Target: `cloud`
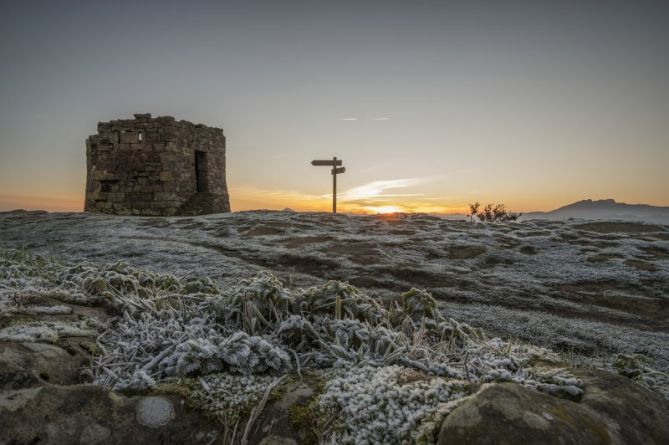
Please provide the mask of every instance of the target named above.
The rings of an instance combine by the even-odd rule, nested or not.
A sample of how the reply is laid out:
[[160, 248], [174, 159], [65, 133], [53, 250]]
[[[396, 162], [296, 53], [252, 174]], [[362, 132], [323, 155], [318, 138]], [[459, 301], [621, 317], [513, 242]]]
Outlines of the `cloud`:
[[[402, 179], [375, 181], [356, 187], [344, 191], [341, 195], [341, 199], [345, 201], [352, 201], [377, 197], [382, 197], [399, 196], [401, 195], [391, 195], [383, 193], [387, 190], [395, 190], [414, 186], [426, 182], [428, 178], [406, 178]], [[411, 194], [414, 196], [421, 195], [419, 194]]]
[[339, 120], [346, 121], [356, 121], [359, 119], [355, 117], [348, 117], [346, 118], [342, 118]]
[[385, 121], [391, 119], [388, 117], [376, 117], [374, 118], [373, 119], [373, 120], [378, 121]]
[[[422, 193], [402, 193], [404, 189], [438, 179], [438, 176], [422, 177], [375, 181], [346, 190], [338, 192], [338, 210], [342, 212], [361, 213], [415, 212], [432, 213], [457, 213], [464, 214], [467, 210], [465, 205], [448, 205], [449, 198], [427, 196]], [[229, 188], [232, 206], [234, 211], [257, 209], [277, 209], [289, 208], [299, 211], [331, 211], [332, 194], [323, 195], [316, 195], [299, 191], [274, 189], [270, 190], [262, 189], [251, 186], [237, 186]]]

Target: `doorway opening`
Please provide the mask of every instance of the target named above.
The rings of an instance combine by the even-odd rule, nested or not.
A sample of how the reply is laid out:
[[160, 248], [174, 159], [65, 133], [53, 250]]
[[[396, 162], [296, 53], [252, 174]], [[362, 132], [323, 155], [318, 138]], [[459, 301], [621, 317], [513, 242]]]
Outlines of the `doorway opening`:
[[195, 168], [196, 186], [196, 190], [198, 193], [203, 192], [208, 192], [208, 180], [207, 176], [208, 171], [207, 162], [207, 153], [203, 151], [195, 150]]

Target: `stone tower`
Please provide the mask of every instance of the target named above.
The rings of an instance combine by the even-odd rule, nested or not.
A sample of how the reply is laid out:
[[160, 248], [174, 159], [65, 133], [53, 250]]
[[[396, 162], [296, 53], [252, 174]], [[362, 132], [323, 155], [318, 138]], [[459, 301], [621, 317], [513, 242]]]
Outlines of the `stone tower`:
[[150, 114], [135, 114], [133, 119], [98, 123], [97, 134], [86, 139], [87, 171], [85, 211], [125, 215], [147, 215], [151, 216], [192, 215], [226, 212], [230, 211], [229, 199], [226, 182], [225, 137], [222, 129], [204, 126], [166, 116], [152, 118]]

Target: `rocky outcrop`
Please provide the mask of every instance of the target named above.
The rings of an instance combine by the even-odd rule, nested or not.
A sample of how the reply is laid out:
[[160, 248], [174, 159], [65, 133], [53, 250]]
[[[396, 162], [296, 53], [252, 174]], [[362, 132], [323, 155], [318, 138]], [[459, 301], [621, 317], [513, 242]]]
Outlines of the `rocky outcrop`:
[[[71, 443], [94, 444], [155, 443], [221, 443], [220, 423], [191, 408], [187, 395], [156, 392], [145, 395], [127, 396], [88, 384], [77, 384], [79, 367], [86, 359], [86, 353], [68, 345], [69, 352], [60, 346], [40, 343], [0, 343], [3, 390], [0, 394], [0, 429], [3, 433], [1, 443]], [[438, 444], [535, 443], [557, 444], [662, 443], [669, 435], [669, 401], [623, 377], [600, 371], [573, 369], [572, 373], [582, 381], [584, 392], [579, 401], [567, 400], [535, 391], [514, 383], [486, 384], [472, 397], [464, 401], [447, 416], [440, 429]], [[274, 444], [315, 443], [318, 437], [310, 423], [315, 421], [312, 409], [324, 383], [306, 373], [301, 380], [296, 376], [286, 379], [249, 428], [249, 443]]]
[[[126, 444], [137, 443], [176, 444], [212, 444], [218, 436], [219, 425], [209, 420], [199, 411], [190, 409], [184, 397], [175, 394], [146, 396], [127, 396], [90, 384], [82, 384], [86, 379], [82, 374], [90, 359], [94, 346], [90, 339], [83, 337], [64, 337], [52, 343], [5, 341], [0, 342], [0, 444]], [[77, 313], [84, 313], [99, 320], [105, 320], [109, 315], [106, 308], [60, 303], [59, 307], [71, 308], [67, 315], [57, 314], [43, 314], [28, 316], [31, 322], [44, 322], [71, 321], [77, 319]], [[0, 327], [19, 323], [26, 315], [0, 313]], [[48, 308], [49, 299], [38, 299], [43, 308]]]
[[663, 444], [669, 437], [669, 401], [623, 377], [599, 371], [574, 370], [584, 383], [584, 394], [580, 402], [571, 401], [547, 395], [512, 383], [492, 384], [484, 386], [477, 395], [458, 406], [444, 421], [439, 434], [439, 445], [462, 444], [566, 444]]
[[31, 387], [43, 383], [65, 385], [78, 383], [80, 379], [80, 369], [87, 360], [86, 352], [77, 348], [74, 344], [68, 348], [69, 352], [62, 347], [44, 343], [22, 343], [0, 342], [0, 390], [16, 390]]
[[176, 396], [126, 397], [94, 385], [87, 384], [64, 386], [46, 384], [24, 389], [0, 392], [0, 429], [2, 436], [0, 443], [25, 444], [118, 444], [145, 443], [168, 444], [212, 444], [218, 435], [217, 426], [207, 421], [200, 413], [189, 410], [183, 400]]

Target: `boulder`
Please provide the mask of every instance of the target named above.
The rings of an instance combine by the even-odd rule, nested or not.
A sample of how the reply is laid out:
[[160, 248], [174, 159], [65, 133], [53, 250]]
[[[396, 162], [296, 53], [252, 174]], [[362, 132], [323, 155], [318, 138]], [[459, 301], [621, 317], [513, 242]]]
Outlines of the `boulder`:
[[74, 384], [79, 382], [81, 368], [88, 359], [88, 353], [76, 345], [66, 345], [68, 350], [56, 345], [41, 343], [22, 343], [0, 342], [0, 390], [26, 388], [46, 382], [58, 384]]
[[625, 377], [601, 371], [582, 369], [576, 369], [571, 372], [584, 382], [584, 395], [580, 403], [595, 412], [605, 421], [610, 431], [621, 439], [621, 443], [642, 443], [646, 444], [657, 443], [669, 443], [669, 401], [657, 393], [649, 390], [633, 382]]
[[84, 384], [63, 386], [47, 384], [41, 386], [24, 389], [4, 391], [0, 393], [0, 444], [115, 444], [126, 445], [132, 443], [189, 444], [213, 444], [219, 437], [219, 426], [205, 419], [201, 413], [189, 409], [183, 399], [177, 396], [140, 396], [126, 397], [105, 390], [99, 386]]
[[584, 383], [584, 394], [580, 402], [576, 402], [541, 393], [514, 383], [505, 383], [484, 385], [477, 395], [458, 406], [444, 421], [439, 432], [438, 444], [529, 444], [533, 443], [552, 444], [620, 444], [627, 443], [664, 444], [669, 437], [669, 401], [623, 377], [599, 371], [574, 371]]

